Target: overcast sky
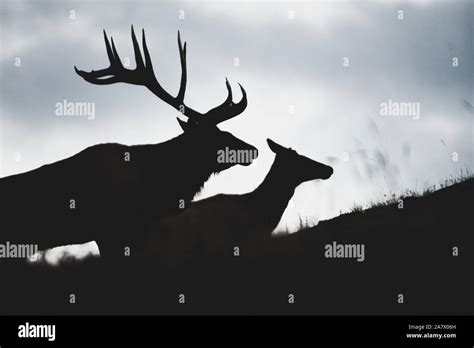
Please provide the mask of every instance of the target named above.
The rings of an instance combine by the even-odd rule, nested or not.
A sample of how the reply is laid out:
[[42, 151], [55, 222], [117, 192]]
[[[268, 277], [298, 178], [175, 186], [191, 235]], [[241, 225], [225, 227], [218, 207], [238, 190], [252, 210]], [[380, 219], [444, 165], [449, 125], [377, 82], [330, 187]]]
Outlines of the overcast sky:
[[[359, 205], [382, 200], [384, 196], [410, 189], [420, 191], [464, 170], [473, 170], [473, 52], [472, 19], [474, 12], [472, 1], [366, 2], [362, 1], [300, 2], [264, 1], [227, 2], [207, 1], [1, 1], [1, 176], [20, 173], [70, 156], [93, 144], [108, 142], [128, 144], [160, 143], [181, 133], [176, 120], [178, 113], [143, 87], [122, 84], [95, 86], [87, 83], [74, 73], [73, 65], [85, 70], [105, 68], [108, 64], [101, 29], [112, 35], [122, 59], [129, 58], [134, 66], [130, 27], [146, 30], [148, 45], [159, 81], [174, 95], [179, 87], [180, 70], [177, 43], [177, 30], [187, 43], [188, 79], [186, 103], [203, 112], [221, 102], [227, 96], [223, 78], [228, 77], [233, 87], [236, 100], [240, 98], [237, 82], [247, 90], [249, 104], [244, 114], [219, 126], [260, 149], [260, 157], [251, 167], [236, 167], [209, 180], [200, 198], [219, 193], [243, 193], [254, 189], [264, 178], [274, 158], [264, 139], [270, 138], [307, 156], [333, 166], [336, 172], [329, 180], [306, 183], [299, 187], [278, 228], [294, 230], [300, 217], [313, 224]], [[95, 102], [95, 120], [84, 117], [59, 117], [55, 115], [55, 104], [65, 99], [72, 102]], [[390, 101], [419, 103], [420, 117], [381, 116], [381, 104]], [[21, 160], [15, 160], [15, 153], [21, 153]]]

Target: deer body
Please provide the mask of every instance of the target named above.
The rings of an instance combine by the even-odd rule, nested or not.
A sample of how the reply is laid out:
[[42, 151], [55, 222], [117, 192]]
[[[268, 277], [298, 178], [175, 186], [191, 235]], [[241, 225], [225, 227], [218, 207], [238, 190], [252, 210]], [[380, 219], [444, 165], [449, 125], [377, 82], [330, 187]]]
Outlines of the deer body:
[[238, 195], [219, 194], [193, 203], [189, 208], [179, 214], [163, 218], [150, 234], [150, 246], [152, 257], [165, 258], [165, 262], [174, 263], [177, 258], [186, 258], [186, 256], [204, 254], [208, 255], [221, 254], [231, 255], [234, 247], [239, 247], [243, 254], [257, 255], [271, 238], [271, 234], [279, 222], [283, 213], [297, 186], [303, 182], [315, 179], [328, 179], [332, 174], [332, 168], [300, 155], [273, 142], [268, 140], [270, 147], [276, 154], [275, 160], [269, 172], [262, 183], [253, 191], [246, 194]]
[[[116, 228], [127, 221], [136, 222], [142, 219], [166, 215], [177, 212], [180, 205], [187, 206], [212, 173], [216, 173], [225, 168], [216, 166], [216, 154], [196, 144], [189, 134], [185, 133], [175, 139], [155, 145], [128, 146], [117, 144], [101, 144], [90, 147], [70, 158], [47, 165], [26, 173], [1, 179], [1, 207], [4, 214], [3, 221], [9, 228], [2, 231], [1, 237], [6, 240], [39, 244], [40, 249], [49, 248], [61, 245], [81, 243], [94, 240], [100, 241], [121, 230]], [[154, 157], [159, 158], [157, 162], [152, 161]]]

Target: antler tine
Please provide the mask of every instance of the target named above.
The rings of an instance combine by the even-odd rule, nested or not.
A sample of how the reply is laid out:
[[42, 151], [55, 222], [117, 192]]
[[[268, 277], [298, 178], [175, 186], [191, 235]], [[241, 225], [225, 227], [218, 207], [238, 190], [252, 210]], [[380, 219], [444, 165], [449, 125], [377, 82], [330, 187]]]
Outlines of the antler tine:
[[232, 93], [232, 89], [228, 80], [226, 76], [225, 80], [226, 86], [227, 92], [228, 90], [228, 95], [226, 99], [221, 106], [226, 106], [224, 105], [231, 106], [233, 98]]
[[[113, 37], [111, 37], [112, 52], [113, 52], [114, 59], [113, 63], [121, 68], [123, 68], [123, 66], [121, 62], [121, 60], [116, 49], [113, 39]], [[112, 62], [111, 65], [113, 65]]]
[[178, 30], [178, 44], [180, 57], [181, 69], [181, 79], [179, 91], [176, 98], [179, 102], [183, 104], [184, 102], [184, 98], [186, 89], [187, 79], [187, 74], [186, 53], [186, 42], [185, 42], [183, 47], [180, 36], [180, 32]]
[[112, 65], [115, 59], [114, 55], [111, 49], [110, 43], [107, 37], [106, 31], [104, 30], [103, 29], [103, 34], [106, 47], [106, 49], [110, 64]]
[[246, 108], [248, 104], [247, 98], [247, 94], [245, 90], [241, 84], [239, 83], [238, 83], [241, 90], [242, 96], [242, 97], [241, 101], [235, 106], [240, 108], [243, 110], [240, 112], [243, 112]]
[[144, 53], [145, 61], [145, 68], [151, 72], [153, 73], [153, 67], [151, 58], [147, 47], [145, 33], [144, 29], [142, 29], [142, 44]]
[[131, 27], [132, 42], [133, 44], [135, 58], [137, 67], [137, 69], [140, 69], [145, 67], [138, 42], [135, 35], [133, 25]]

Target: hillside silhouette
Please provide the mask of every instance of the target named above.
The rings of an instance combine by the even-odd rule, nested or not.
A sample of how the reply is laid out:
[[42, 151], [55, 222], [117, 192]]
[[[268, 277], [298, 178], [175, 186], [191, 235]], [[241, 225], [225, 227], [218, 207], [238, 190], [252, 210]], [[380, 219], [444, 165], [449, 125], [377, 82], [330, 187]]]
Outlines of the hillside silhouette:
[[[0, 291], [0, 309], [3, 314], [320, 314], [410, 314], [425, 315], [438, 314], [453, 315], [474, 314], [472, 293], [474, 289], [472, 280], [473, 248], [472, 222], [474, 183], [472, 178], [421, 197], [408, 197], [403, 199], [403, 210], [397, 203], [345, 214], [293, 234], [272, 238], [270, 246], [258, 258], [234, 257], [230, 251], [228, 256], [200, 255], [170, 272], [155, 265], [149, 265], [133, 272], [105, 270], [96, 256], [80, 262], [65, 262], [59, 267], [30, 264], [19, 264], [17, 260], [2, 260], [0, 267], [3, 282]], [[334, 242], [365, 244], [365, 260], [325, 258], [325, 246]], [[68, 296], [75, 293], [76, 303], [70, 305]], [[294, 304], [288, 304], [288, 294], [294, 294]], [[185, 294], [185, 304], [179, 303], [179, 294]], [[398, 294], [403, 294], [404, 303], [397, 303]], [[458, 256], [453, 256], [453, 247], [458, 247]]]

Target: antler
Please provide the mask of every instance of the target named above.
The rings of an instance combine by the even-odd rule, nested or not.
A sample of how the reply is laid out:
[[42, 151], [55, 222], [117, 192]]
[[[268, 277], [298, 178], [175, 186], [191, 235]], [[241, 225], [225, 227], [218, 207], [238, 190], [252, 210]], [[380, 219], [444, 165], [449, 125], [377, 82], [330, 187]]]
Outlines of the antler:
[[136, 64], [136, 69], [128, 69], [123, 66], [117, 51], [112, 36], [109, 43], [105, 30], [104, 31], [104, 38], [106, 49], [110, 64], [108, 68], [102, 69], [97, 71], [85, 72], [74, 67], [77, 74], [84, 78], [87, 82], [98, 85], [106, 85], [120, 82], [145, 86], [158, 97], [179, 111], [184, 115], [194, 122], [209, 122], [217, 124], [236, 116], [244, 111], [247, 105], [247, 101], [246, 92], [239, 83], [242, 93], [242, 100], [235, 105], [232, 101], [232, 93], [231, 86], [226, 78], [226, 84], [228, 95], [227, 99], [220, 105], [203, 114], [185, 105], [184, 101], [187, 79], [186, 54], [186, 43], [182, 45], [179, 30], [178, 33], [178, 43], [181, 67], [181, 78], [180, 87], [177, 96], [174, 97], [165, 90], [160, 84], [156, 78], [153, 69], [151, 58], [146, 44], [145, 33], [142, 28], [142, 43], [145, 62], [143, 60], [139, 46], [132, 25], [131, 32]]

